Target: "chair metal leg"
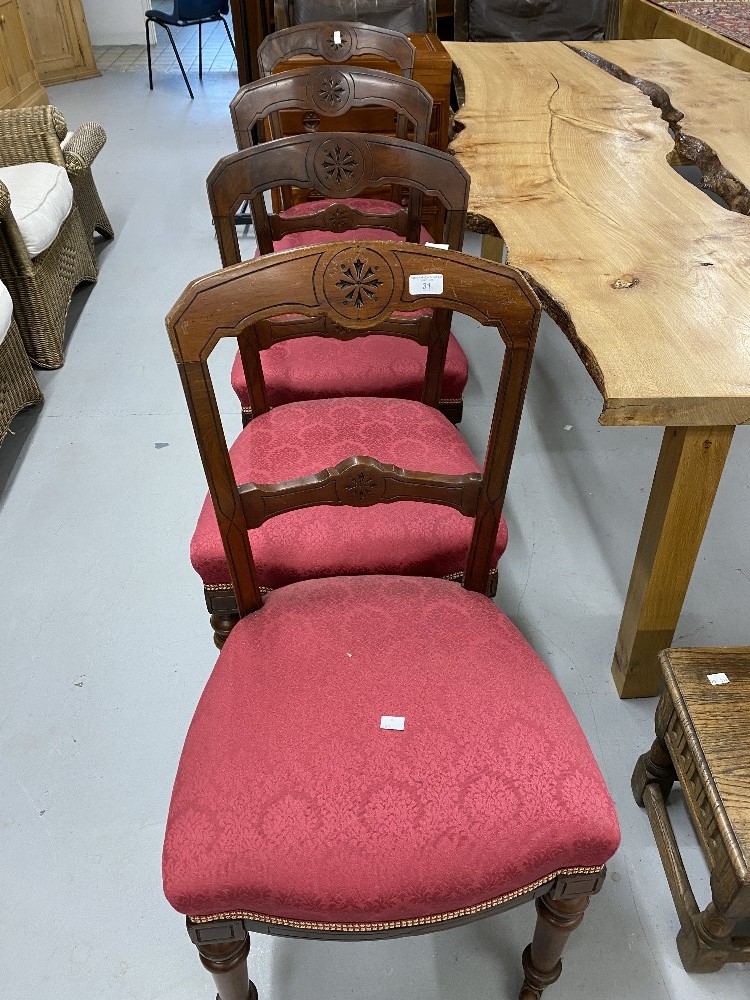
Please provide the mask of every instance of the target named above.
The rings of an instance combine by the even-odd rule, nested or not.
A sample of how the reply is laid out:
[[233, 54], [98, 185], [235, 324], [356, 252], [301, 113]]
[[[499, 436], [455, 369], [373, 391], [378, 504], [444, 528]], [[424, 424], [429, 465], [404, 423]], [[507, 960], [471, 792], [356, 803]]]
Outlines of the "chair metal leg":
[[149, 78], [149, 87], [152, 92], [153, 90], [153, 85], [152, 62], [151, 56], [150, 33], [150, 22], [147, 18], [145, 25], [148, 64]]
[[163, 26], [167, 33], [180, 68], [191, 99], [194, 99], [194, 95], [191, 87], [183, 64], [179, 52], [177, 48], [171, 31], [165, 23]]
[[198, 22], [199, 49], [199, 80], [202, 81], [203, 70], [202, 65], [202, 23]]
[[236, 59], [236, 49], [233, 37], [227, 22], [224, 17], [220, 15], [221, 19], [223, 23], [228, 37], [234, 53]]

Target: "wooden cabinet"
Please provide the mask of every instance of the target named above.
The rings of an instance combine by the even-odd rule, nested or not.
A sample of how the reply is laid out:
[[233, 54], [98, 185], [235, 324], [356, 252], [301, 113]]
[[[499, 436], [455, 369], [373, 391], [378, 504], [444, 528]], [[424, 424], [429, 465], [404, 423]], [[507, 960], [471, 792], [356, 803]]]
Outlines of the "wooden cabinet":
[[22, 16], [16, 0], [0, 0], [0, 109], [37, 105], [49, 103], [47, 95], [40, 83], [37, 75]]
[[24, 18], [38, 76], [43, 84], [49, 85], [97, 76], [99, 72], [95, 62], [81, 0], [17, 0]]

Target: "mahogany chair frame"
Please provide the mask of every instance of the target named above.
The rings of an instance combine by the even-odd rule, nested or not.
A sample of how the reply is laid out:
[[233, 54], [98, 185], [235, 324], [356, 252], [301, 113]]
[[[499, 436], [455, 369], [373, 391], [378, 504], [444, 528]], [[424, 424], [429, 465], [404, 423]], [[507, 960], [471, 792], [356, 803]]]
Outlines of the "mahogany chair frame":
[[320, 66], [295, 69], [263, 78], [241, 87], [229, 105], [238, 149], [246, 149], [253, 145], [253, 130], [265, 121], [269, 140], [285, 137], [280, 114], [291, 110], [304, 113], [303, 125], [306, 132], [319, 132], [323, 119], [335, 119], [355, 108], [382, 108], [394, 111], [395, 135], [407, 139], [410, 127], [412, 140], [423, 145], [427, 145], [433, 105], [432, 97], [422, 85], [411, 79], [369, 68]]
[[[277, 28], [282, 29], [295, 24], [294, 16], [294, 0], [274, 0], [274, 20]], [[425, 11], [425, 30], [428, 34], [436, 32], [437, 19], [436, 0], [423, 0]]]
[[[241, 615], [251, 614], [264, 603], [253, 562], [247, 529], [282, 513], [322, 503], [360, 507], [403, 499], [449, 505], [475, 520], [463, 581], [465, 589], [486, 592], [533, 353], [541, 306], [526, 280], [516, 270], [490, 261], [417, 245], [373, 241], [317, 245], [257, 259], [192, 281], [167, 317], [167, 327], [181, 376]], [[342, 340], [380, 332], [395, 312], [427, 308], [443, 313], [456, 310], [499, 332], [505, 349], [483, 473], [460, 476], [443, 476], [385, 466], [366, 456], [354, 456], [315, 475], [285, 483], [238, 485], [235, 480], [208, 366], [210, 354], [222, 338], [238, 338], [257, 361], [262, 344], [282, 340], [283, 332], [268, 319], [291, 309], [323, 325], [327, 335]], [[558, 872], [487, 904], [432, 918], [408, 919], [381, 924], [321, 924], [305, 921], [273, 920], [246, 912], [188, 917], [187, 927], [205, 968], [212, 973], [220, 1000], [253, 1000], [258, 994], [248, 977], [249, 930], [287, 936], [343, 940], [404, 936], [464, 923], [536, 899], [538, 917], [533, 940], [523, 953], [524, 983], [520, 1000], [534, 1000], [561, 975], [561, 954], [569, 934], [579, 925], [590, 898], [604, 883], [605, 867]], [[409, 276], [442, 273], [444, 293], [438, 297], [409, 293]], [[258, 362], [252, 372], [263, 396], [262, 371]], [[367, 489], [357, 488], [360, 471], [366, 471]], [[369, 287], [372, 294], [364, 294], [358, 308], [356, 291]], [[412, 338], [425, 342], [413, 327]]]
[[[258, 63], [261, 76], [270, 76], [278, 64], [299, 55], [311, 55], [331, 64], [345, 63], [360, 56], [375, 55], [397, 66], [401, 75], [409, 78], [413, 76], [416, 48], [405, 34], [388, 29], [356, 22], [325, 21], [308, 23], [284, 28], [265, 37], [258, 48]], [[334, 41], [337, 30], [340, 34], [340, 42]]]
[[[340, 233], [364, 227], [391, 231], [414, 243], [420, 243], [422, 197], [433, 196], [445, 209], [445, 224], [435, 242], [447, 244], [454, 251], [462, 248], [470, 183], [469, 176], [452, 155], [393, 137], [334, 132], [288, 136], [222, 157], [207, 178], [208, 195], [222, 262], [225, 267], [240, 263], [241, 257], [234, 214], [243, 202], [250, 204], [260, 255], [274, 253], [274, 242], [288, 234], [316, 229]], [[386, 185], [409, 191], [406, 209], [387, 215], [359, 211], [341, 203], [307, 215], [288, 218], [268, 212], [263, 193], [279, 186], [315, 189], [323, 198], [353, 197], [365, 190]], [[440, 390], [450, 331], [450, 316], [444, 311], [415, 319], [404, 317], [390, 322], [397, 328], [432, 328], [425, 336], [428, 349], [422, 401], [440, 403]], [[439, 407], [450, 419], [460, 419], [461, 401], [445, 400]], [[240, 351], [248, 387], [252, 381], [252, 363], [241, 340]], [[289, 331], [295, 326], [310, 334], [310, 322], [286, 321], [283, 326]], [[256, 415], [267, 408], [257, 409], [251, 393], [251, 413]]]

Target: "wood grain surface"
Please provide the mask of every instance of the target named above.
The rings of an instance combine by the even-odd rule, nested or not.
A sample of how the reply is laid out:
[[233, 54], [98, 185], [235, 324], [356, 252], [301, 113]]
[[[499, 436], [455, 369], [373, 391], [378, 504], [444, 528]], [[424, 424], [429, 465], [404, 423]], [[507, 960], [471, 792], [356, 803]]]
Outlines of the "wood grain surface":
[[[584, 43], [571, 43], [574, 48], [604, 58], [621, 69], [632, 78], [634, 85], [641, 87], [677, 130], [676, 147], [684, 160], [696, 162], [704, 172], [707, 183], [729, 202], [734, 210], [750, 213], [750, 75], [690, 48], [675, 38]], [[649, 82], [662, 87], [662, 95], [654, 94]]]
[[[722, 647], [716, 648], [671, 648], [662, 657], [667, 682], [677, 704], [684, 703], [685, 709], [678, 708], [684, 718], [686, 711], [725, 811], [738, 849], [727, 837], [736, 877], [750, 885], [750, 744], [746, 736], [750, 730], [750, 647]], [[712, 685], [707, 677], [719, 673], [725, 673], [730, 683]], [[719, 832], [725, 834], [720, 823]]]
[[709, 28], [679, 15], [647, 0], [621, 0], [619, 27], [620, 37], [626, 39], [673, 38], [681, 40], [692, 48], [742, 70], [750, 71], [750, 49], [738, 42], [728, 38]]
[[660, 113], [640, 90], [609, 75], [560, 42], [475, 44], [445, 43], [464, 80], [465, 103], [456, 116], [463, 127], [450, 147], [472, 176], [470, 211], [490, 221], [508, 245], [509, 262], [526, 271], [547, 308], [569, 337], [602, 394], [604, 402], [601, 423], [615, 425], [730, 426], [750, 421], [750, 219], [721, 207], [675, 172], [666, 160], [675, 146]]

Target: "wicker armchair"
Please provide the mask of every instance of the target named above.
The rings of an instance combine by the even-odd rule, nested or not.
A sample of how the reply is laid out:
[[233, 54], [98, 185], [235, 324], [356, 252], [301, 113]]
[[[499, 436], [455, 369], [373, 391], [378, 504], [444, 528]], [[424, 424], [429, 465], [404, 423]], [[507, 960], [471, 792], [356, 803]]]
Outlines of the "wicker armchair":
[[27, 407], [43, 402], [42, 394], [38, 386], [17, 325], [9, 312], [11, 306], [8, 293], [4, 286], [0, 283], [0, 442], [1, 444], [16, 414]]
[[113, 236], [112, 228], [99, 198], [91, 173], [91, 163], [107, 139], [103, 129], [93, 122], [80, 127], [62, 149], [61, 142], [68, 132], [64, 117], [57, 109], [47, 106], [0, 111], [0, 166], [7, 167], [29, 163], [46, 162], [65, 168], [73, 189], [73, 206], [53, 243], [37, 256], [31, 257], [15, 220], [8, 188], [0, 182], [0, 277], [7, 285], [13, 299], [16, 317], [29, 357], [41, 368], [57, 368], [63, 364], [63, 346], [65, 319], [72, 292], [81, 281], [96, 281], [98, 270], [93, 248], [94, 229], [107, 236]]

